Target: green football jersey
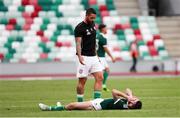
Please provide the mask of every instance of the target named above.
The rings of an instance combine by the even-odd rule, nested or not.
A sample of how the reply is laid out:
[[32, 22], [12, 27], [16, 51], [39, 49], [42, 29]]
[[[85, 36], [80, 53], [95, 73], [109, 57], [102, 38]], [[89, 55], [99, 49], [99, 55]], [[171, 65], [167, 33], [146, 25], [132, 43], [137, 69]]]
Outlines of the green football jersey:
[[96, 39], [97, 45], [97, 53], [99, 57], [105, 57], [105, 51], [103, 46], [107, 45], [107, 40], [103, 35], [101, 32], [100, 34], [98, 34]]
[[100, 103], [101, 106], [103, 110], [107, 110], [118, 109], [128, 109], [128, 101], [125, 99], [119, 99], [115, 101], [114, 99], [106, 99]]

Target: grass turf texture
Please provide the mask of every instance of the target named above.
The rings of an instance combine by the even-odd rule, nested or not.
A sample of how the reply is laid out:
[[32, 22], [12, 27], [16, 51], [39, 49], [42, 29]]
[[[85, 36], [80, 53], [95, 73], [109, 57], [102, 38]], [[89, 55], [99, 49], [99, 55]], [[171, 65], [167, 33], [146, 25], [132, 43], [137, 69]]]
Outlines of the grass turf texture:
[[[158, 78], [151, 79], [147, 79], [108, 79], [108, 85], [110, 89], [115, 88], [122, 90], [128, 87], [132, 89], [136, 95], [140, 97], [143, 103], [143, 107], [142, 110], [122, 110], [94, 111], [77, 111], [79, 110], [73, 111], [41, 111], [38, 107], [38, 103], [42, 102], [50, 105], [55, 105], [57, 101], [61, 101], [63, 105], [64, 104], [74, 101], [76, 101], [76, 85], [77, 81], [76, 79], [70, 80], [46, 80], [22, 81], [18, 80], [12, 81], [8, 81], [0, 80], [0, 117], [8, 117], [12, 116], [19, 117], [31, 117], [29, 116], [37, 117], [41, 116], [42, 117], [122, 117], [132, 117], [130, 116], [137, 117], [143, 117], [147, 116], [152, 117], [180, 117], [180, 78], [168, 78], [156, 79]], [[91, 79], [87, 81], [85, 95], [85, 99], [88, 100], [93, 97], [93, 84], [95, 80]], [[111, 96], [111, 92], [103, 92], [102, 94], [103, 98], [107, 98]]]

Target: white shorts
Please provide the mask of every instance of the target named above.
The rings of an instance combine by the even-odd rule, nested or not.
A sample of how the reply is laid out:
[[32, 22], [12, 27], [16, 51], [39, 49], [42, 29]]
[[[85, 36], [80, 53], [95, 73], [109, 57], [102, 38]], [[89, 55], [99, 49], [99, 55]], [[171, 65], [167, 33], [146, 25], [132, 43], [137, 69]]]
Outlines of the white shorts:
[[102, 108], [100, 104], [103, 100], [104, 102], [104, 99], [100, 98], [96, 98], [98, 99], [95, 99], [91, 101], [92, 105], [93, 106], [95, 110], [102, 110]]
[[108, 64], [105, 57], [99, 57], [101, 63], [103, 67], [103, 70], [108, 67], [110, 66]]
[[77, 57], [77, 75], [76, 73], [77, 78], [84, 77], [86, 77], [91, 74], [97, 72], [103, 71], [103, 68], [97, 56], [83, 56], [85, 65], [82, 65], [79, 61]]

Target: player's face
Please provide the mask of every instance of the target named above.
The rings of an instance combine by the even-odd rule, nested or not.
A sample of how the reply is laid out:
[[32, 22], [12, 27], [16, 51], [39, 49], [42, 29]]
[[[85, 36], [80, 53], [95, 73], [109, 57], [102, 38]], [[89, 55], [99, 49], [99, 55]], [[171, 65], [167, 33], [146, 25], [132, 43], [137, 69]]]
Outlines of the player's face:
[[134, 107], [134, 106], [137, 102], [138, 101], [139, 101], [137, 97], [136, 99], [132, 101], [128, 101], [128, 106], [130, 109]]
[[102, 30], [104, 34], [107, 34], [107, 28], [105, 26]]
[[131, 108], [133, 107], [134, 103], [132, 102], [128, 102], [128, 107]]
[[91, 24], [92, 23], [93, 23], [96, 18], [96, 14], [90, 14], [86, 16], [86, 21]]

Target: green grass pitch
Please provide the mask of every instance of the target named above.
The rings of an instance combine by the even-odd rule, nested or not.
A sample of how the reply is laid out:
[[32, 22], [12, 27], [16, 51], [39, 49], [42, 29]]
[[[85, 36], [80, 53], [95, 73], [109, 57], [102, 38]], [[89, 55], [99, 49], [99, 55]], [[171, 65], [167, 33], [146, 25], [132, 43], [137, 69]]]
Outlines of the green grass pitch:
[[[76, 87], [77, 81], [76, 79], [66, 80], [36, 80], [32, 81], [12, 80], [7, 81], [5, 80], [0, 80], [0, 117], [13, 117], [11, 116], [18, 117], [148, 117], [180, 117], [180, 78], [159, 78], [161, 79], [153, 78], [147, 78], [137, 79], [134, 78], [130, 79], [108, 79], [108, 85], [110, 89], [115, 88], [122, 90], [128, 87], [132, 89], [136, 95], [140, 97], [143, 103], [143, 106], [142, 110], [118, 110], [96, 111], [77, 111], [79, 110], [73, 111], [41, 111], [38, 107], [38, 103], [42, 102], [50, 105], [55, 105], [57, 101], [61, 101], [63, 105], [64, 104], [74, 101], [76, 101]], [[85, 99], [88, 100], [92, 98], [93, 94], [93, 86], [94, 80], [90, 78], [87, 82], [85, 90]], [[109, 98], [112, 94], [109, 92], [102, 92], [102, 98]]]

